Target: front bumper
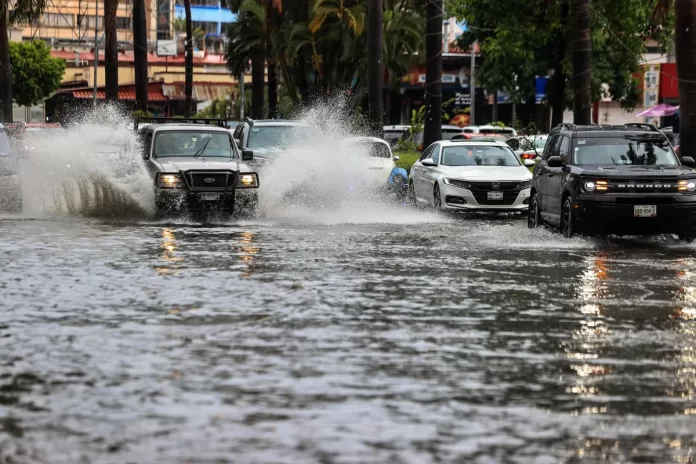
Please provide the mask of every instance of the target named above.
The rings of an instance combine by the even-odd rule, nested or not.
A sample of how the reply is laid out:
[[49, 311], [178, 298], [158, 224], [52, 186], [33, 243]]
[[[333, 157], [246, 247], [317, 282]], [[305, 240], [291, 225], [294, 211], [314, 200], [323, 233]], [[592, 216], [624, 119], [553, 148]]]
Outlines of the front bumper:
[[504, 200], [484, 200], [480, 191], [476, 195], [470, 190], [452, 186], [445, 184], [441, 184], [441, 197], [443, 209], [465, 211], [479, 211], [512, 212], [527, 211], [529, 208], [530, 190], [529, 188], [517, 191], [504, 192]]
[[[576, 224], [582, 231], [591, 231], [637, 235], [668, 233], [678, 233], [692, 229], [696, 224], [696, 195], [669, 195], [659, 194], [651, 195], [647, 194], [635, 195], [583, 195], [575, 200], [574, 209]], [[656, 217], [634, 217], [634, 206], [656, 206]]]
[[[256, 208], [258, 198], [258, 189], [240, 189], [221, 192], [192, 192], [186, 189], [157, 189], [156, 194], [156, 204], [159, 209], [177, 212], [200, 211], [207, 211], [213, 209], [233, 212], [234, 208], [247, 210]], [[206, 193], [214, 193], [220, 196], [216, 200], [205, 200], [201, 197]]]

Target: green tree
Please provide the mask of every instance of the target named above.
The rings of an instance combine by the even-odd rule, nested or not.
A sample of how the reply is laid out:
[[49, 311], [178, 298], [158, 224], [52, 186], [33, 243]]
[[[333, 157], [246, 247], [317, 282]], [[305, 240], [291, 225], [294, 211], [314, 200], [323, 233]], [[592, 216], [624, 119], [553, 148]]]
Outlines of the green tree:
[[[562, 109], [571, 107], [573, 96], [568, 80], [572, 75], [573, 19], [569, 0], [446, 0], [447, 11], [468, 24], [468, 29], [459, 40], [459, 46], [467, 47], [477, 40], [485, 58], [481, 68], [477, 70], [477, 78], [489, 91], [500, 90], [516, 95], [521, 102], [534, 95], [534, 77], [552, 71], [548, 94], [548, 103], [553, 109], [553, 126], [562, 121]], [[668, 18], [658, 23], [654, 20], [653, 11], [658, 0], [633, 0], [629, 2], [612, 0], [593, 0], [590, 18], [592, 51], [591, 98], [595, 102], [602, 94], [602, 83], [609, 84], [608, 97], [620, 102], [626, 109], [636, 106], [636, 85], [631, 75], [638, 70], [647, 37], [653, 38], [666, 47], [673, 26]], [[515, 15], [502, 15], [499, 11], [514, 11]], [[511, 69], [515, 70], [517, 77], [515, 82]]]
[[20, 43], [16, 42], [10, 43], [10, 56], [13, 84], [13, 98], [16, 103], [23, 106], [32, 106], [47, 98], [58, 89], [61, 83], [65, 68], [64, 60], [51, 57], [51, 49], [44, 41], [38, 41]]
[[13, 84], [9, 42], [8, 25], [17, 22], [30, 22], [38, 19], [48, 3], [46, 0], [18, 0], [12, 3], [8, 1], [4, 1], [0, 2], [0, 97], [2, 100], [2, 118], [3, 122], [12, 122], [13, 118], [12, 104], [13, 96]]

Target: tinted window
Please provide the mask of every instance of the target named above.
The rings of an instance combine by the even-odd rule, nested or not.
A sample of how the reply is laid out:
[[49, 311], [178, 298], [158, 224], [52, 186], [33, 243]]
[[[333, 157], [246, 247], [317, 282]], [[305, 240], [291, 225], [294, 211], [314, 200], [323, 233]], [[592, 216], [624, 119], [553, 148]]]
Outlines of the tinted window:
[[543, 159], [547, 161], [549, 157], [557, 154], [558, 149], [558, 145], [560, 142], [562, 136], [558, 135], [553, 135], [550, 139], [549, 143], [547, 143], [544, 149]]
[[449, 147], [444, 148], [443, 153], [442, 164], [446, 166], [474, 166], [478, 165], [483, 166], [520, 166], [519, 160], [509, 147], [486, 145], [461, 145], [463, 146]]
[[573, 141], [573, 153], [575, 165], [678, 165], [677, 159], [667, 139], [663, 137], [658, 138], [654, 136], [644, 135], [628, 135], [621, 137], [577, 138]]
[[440, 151], [441, 151], [439, 146], [436, 146], [433, 152], [432, 159], [433, 161], [436, 165], [440, 163]]
[[568, 161], [569, 152], [570, 146], [570, 142], [569, 137], [563, 136], [560, 143], [559, 150], [559, 155], [563, 160], [563, 161], [567, 163]]
[[512, 138], [506, 141], [506, 143], [514, 150], [518, 150], [520, 147], [520, 142], [518, 139]]
[[481, 128], [478, 133], [487, 134], [507, 134], [511, 135], [514, 133], [512, 129], [494, 128]]
[[430, 146], [422, 153], [422, 154], [419, 160], [421, 161], [430, 157], [431, 156], [434, 149], [434, 148], [438, 145], [434, 144]]

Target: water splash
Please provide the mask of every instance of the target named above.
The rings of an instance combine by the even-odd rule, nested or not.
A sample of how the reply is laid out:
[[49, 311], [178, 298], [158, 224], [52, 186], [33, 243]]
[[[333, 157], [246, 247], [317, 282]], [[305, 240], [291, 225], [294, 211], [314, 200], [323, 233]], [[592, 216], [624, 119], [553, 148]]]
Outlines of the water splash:
[[18, 171], [21, 186], [23, 215], [73, 215], [93, 217], [124, 218], [148, 217], [153, 214], [153, 198], [152, 182], [140, 156], [140, 146], [132, 125], [132, 120], [115, 107], [104, 106], [78, 115], [75, 124], [65, 130], [27, 133], [24, 142], [26, 150], [19, 160]]

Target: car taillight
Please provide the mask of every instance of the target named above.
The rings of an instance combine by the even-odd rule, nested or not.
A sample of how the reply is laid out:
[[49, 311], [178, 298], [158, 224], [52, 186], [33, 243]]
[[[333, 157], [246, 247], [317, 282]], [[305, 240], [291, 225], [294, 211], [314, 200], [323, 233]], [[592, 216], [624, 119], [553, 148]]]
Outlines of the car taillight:
[[536, 154], [534, 153], [522, 153], [521, 156], [522, 159], [534, 159], [536, 158]]

